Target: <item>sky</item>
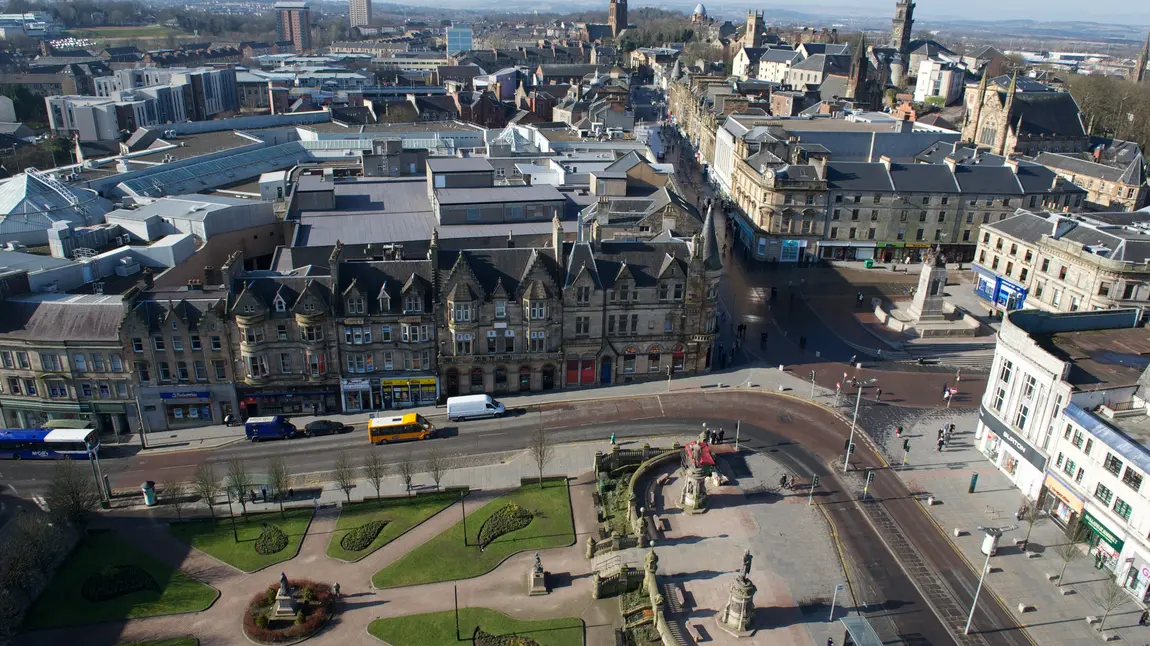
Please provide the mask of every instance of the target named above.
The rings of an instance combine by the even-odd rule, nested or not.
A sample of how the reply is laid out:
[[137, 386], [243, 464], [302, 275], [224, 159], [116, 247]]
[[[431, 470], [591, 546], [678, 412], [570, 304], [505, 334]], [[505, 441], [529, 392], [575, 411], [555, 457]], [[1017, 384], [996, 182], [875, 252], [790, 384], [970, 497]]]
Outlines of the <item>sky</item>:
[[[1033, 19], [1047, 21], [1065, 21], [1070, 20], [1114, 23], [1125, 25], [1143, 24], [1150, 25], [1150, 0], [1106, 0], [1102, 2], [1085, 2], [1081, 0], [961, 0], [917, 0], [915, 16], [927, 19], [949, 19], [962, 18], [980, 20], [1011, 19]], [[783, 2], [776, 0], [761, 0], [755, 4], [766, 10], [778, 8], [815, 13], [832, 13], [838, 10], [844, 15], [885, 15], [893, 13], [895, 0], [802, 0], [795, 2]], [[706, 4], [710, 11], [722, 11], [728, 3], [716, 0]], [[728, 4], [733, 8], [745, 6], [746, 2], [737, 0]], [[649, 4], [641, 0], [633, 4]]]

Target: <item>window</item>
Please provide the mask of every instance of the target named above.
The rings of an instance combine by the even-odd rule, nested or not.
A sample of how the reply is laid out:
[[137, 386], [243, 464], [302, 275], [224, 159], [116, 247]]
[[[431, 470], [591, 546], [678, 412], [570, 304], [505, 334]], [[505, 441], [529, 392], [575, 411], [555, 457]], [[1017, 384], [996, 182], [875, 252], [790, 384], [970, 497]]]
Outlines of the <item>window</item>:
[[1085, 455], [1089, 456], [1092, 450], [1094, 443], [1094, 439], [1087, 439], [1083, 452]]
[[658, 288], [658, 297], [660, 301], [664, 301], [668, 300], [669, 292], [669, 287], [667, 283], [661, 283]]
[[195, 360], [193, 363], [194, 374], [197, 381], [206, 381], [208, 378], [206, 364], [201, 360]]
[[1041, 271], [1045, 273], [1049, 271], [1050, 259], [1045, 257], [1041, 262]]
[[1075, 483], [1081, 484], [1085, 473], [1085, 471], [1083, 468], [1079, 467], [1076, 474], [1075, 479]]
[[374, 372], [373, 357], [372, 353], [350, 353], [346, 355], [346, 362], [347, 372], [352, 373]]
[[365, 314], [365, 302], [363, 298], [358, 296], [347, 298], [347, 314]]
[[919, 222], [924, 224], [927, 220], [927, 212], [925, 211], [921, 211], [919, 217]]
[[1094, 497], [1107, 505], [1111, 503], [1113, 496], [1113, 492], [1103, 484], [1099, 483], [1094, 493]]
[[261, 327], [243, 327], [239, 329], [245, 343], [249, 344], [262, 343], [264, 339], [263, 331]]
[[227, 380], [226, 367], [225, 362], [221, 360], [213, 360], [212, 362], [216, 380]]
[[1018, 429], [1025, 431], [1026, 424], [1029, 413], [1029, 406], [1026, 404], [1021, 404], [1019, 407], [1015, 417], [1014, 424]]
[[1022, 396], [1023, 398], [1028, 400], [1032, 398], [1036, 388], [1036, 378], [1030, 375], [1025, 375]]
[[1111, 287], [1110, 283], [1104, 282], [1100, 282], [1098, 290], [1098, 295], [1103, 296], [1108, 296], [1110, 291]]
[[648, 354], [648, 372], [659, 372], [661, 356], [659, 352], [653, 352]]
[[850, 227], [848, 233], [848, 238], [852, 240], [856, 238], [857, 231], [857, 227]]
[[674, 313], [668, 313], [665, 315], [664, 328], [664, 333], [672, 333], [674, 330]]
[[1123, 519], [1128, 521], [1130, 517], [1132, 509], [1131, 506], [1120, 498], [1116, 498], [1113, 507], [1114, 512]]
[[995, 411], [1001, 412], [1005, 396], [1005, 389], [1001, 387], [997, 387], [995, 393], [992, 406]]
[[575, 316], [575, 334], [578, 336], [588, 336], [590, 333], [590, 316]]
[[941, 230], [936, 230], [934, 231], [934, 235], [933, 237], [936, 242], [941, 240], [941, 236], [942, 234]]
[[832, 227], [830, 231], [830, 233], [829, 237], [833, 239], [838, 237], [838, 227]]
[[287, 311], [286, 302], [282, 298], [277, 296], [274, 303], [274, 307], [276, 312], [282, 313]]
[[370, 344], [372, 341], [370, 327], [354, 326], [345, 326], [344, 331], [345, 343], [349, 345], [355, 345]]
[[632, 354], [626, 354], [623, 358], [623, 372], [626, 374], [632, 374], [635, 372], [636, 360], [636, 355]]
[[1004, 384], [1009, 384], [1011, 379], [1013, 368], [1013, 363], [1009, 360], [1004, 360], [1001, 365], [1000, 369], [999, 378]]
[[163, 351], [166, 349], [164, 340], [162, 336], [154, 336], [153, 339], [153, 344], [154, 350], [159, 351]]
[[[422, 311], [423, 300], [419, 294], [407, 294], [404, 299], [404, 313], [417, 313]], [[385, 311], [390, 311], [390, 300], [388, 299], [387, 309]]]
[[491, 330], [487, 332], [487, 352], [490, 354], [495, 354], [497, 351], [497, 343], [498, 339], [495, 330]]
[[1071, 295], [1071, 302], [1069, 310], [1072, 312], [1080, 310], [1080, 298], [1076, 295]]
[[75, 370], [80, 371], [86, 371], [87, 369], [86, 361], [85, 356], [81, 354], [73, 355], [73, 365]]
[[1027, 278], [1028, 274], [1028, 268], [1021, 268], [1019, 274], [1019, 282], [1025, 282]]
[[42, 369], [46, 371], [59, 371], [61, 368], [61, 363], [59, 355], [48, 353], [40, 353], [40, 361]]
[[683, 298], [683, 293], [684, 287], [683, 283], [675, 283], [673, 286], [673, 301], [681, 301]]
[[109, 354], [109, 360], [110, 370], [113, 372], [123, 372], [123, 362], [122, 357], [118, 354]]
[[999, 262], [999, 258], [996, 254], [996, 256], [994, 256], [992, 261], [991, 268], [993, 270], [997, 270], [998, 268]]
[[453, 320], [457, 322], [466, 322], [471, 320], [471, 307], [470, 303], [456, 303], [453, 305], [452, 312]]
[[1067, 271], [1068, 271], [1066, 266], [1060, 266], [1058, 273], [1058, 278], [1061, 280], [1065, 280], [1067, 276]]
[[946, 215], [945, 212], [940, 211], [937, 216], [937, 222], [940, 223], [944, 223]]
[[1136, 472], [1128, 466], [1123, 473], [1122, 482], [1135, 491], [1139, 491], [1143, 476]]
[[507, 301], [503, 300], [496, 300], [494, 303], [494, 314], [495, 318], [501, 319], [506, 317], [507, 313]]
[[1111, 453], [1107, 453], [1106, 459], [1104, 461], [1103, 465], [1104, 469], [1114, 475], [1118, 475], [1122, 470], [1123, 462]]
[[545, 303], [535, 301], [530, 303], [530, 318], [533, 320], [541, 320], [546, 318], [547, 309]]
[[839, 220], [841, 215], [841, 209], [834, 209], [832, 213], [832, 220]]
[[189, 379], [189, 375], [188, 366], [186, 361], [178, 361], [177, 364], [177, 376], [179, 381], [186, 381]]
[[392, 334], [392, 330], [391, 325], [383, 325], [381, 328], [381, 341], [386, 343], [390, 343], [393, 339]]
[[546, 331], [533, 331], [530, 333], [529, 344], [529, 352], [542, 352], [546, 351]]
[[921, 229], [920, 229], [916, 231], [916, 240], [921, 241], [925, 239], [925, 231]]
[[615, 334], [615, 322], [616, 320], [614, 316], [608, 314], [607, 319], [607, 334]]
[[[57, 380], [46, 380], [45, 384], [49, 398], [66, 398], [69, 396], [67, 386], [63, 381]], [[30, 380], [26, 380], [27, 384]]]
[[221, 337], [217, 336], [210, 336], [210, 348], [214, 351], [218, 351], [222, 349]]
[[138, 380], [142, 383], [146, 383], [150, 381], [150, 373], [148, 364], [144, 362], [136, 362], [135, 366]]
[[169, 364], [165, 362], [158, 363], [159, 375], [160, 381], [164, 382], [171, 381], [171, 373]]
[[576, 300], [578, 304], [585, 305], [589, 304], [591, 287], [587, 286], [580, 286], [576, 288]]
[[1035, 297], [1041, 299], [1045, 287], [1045, 283], [1041, 281], [1037, 281], [1035, 285]]
[[1067, 458], [1063, 465], [1063, 471], [1068, 475], [1073, 476], [1077, 467], [1076, 463], [1072, 459]]
[[1080, 430], [1075, 429], [1073, 436], [1072, 443], [1075, 447], [1080, 449], [1082, 448], [1085, 436]]
[[963, 232], [962, 239], [965, 243], [970, 241], [971, 231], [969, 230], [964, 230]]
[[383, 370], [388, 371], [393, 370], [394, 366], [394, 352], [390, 351], [385, 351], [383, 354]]
[[288, 335], [287, 326], [284, 324], [278, 324], [277, 327], [276, 336], [277, 340], [288, 340]]
[[852, 221], [857, 221], [859, 218], [859, 209], [852, 209], [852, 213], [851, 218]]
[[249, 377], [258, 378], [268, 377], [269, 371], [267, 362], [265, 357], [261, 356], [247, 356], [246, 363], [247, 372]]
[[464, 333], [462, 334], [456, 334], [456, 354], [472, 354], [472, 335], [469, 333]]
[[631, 321], [630, 334], [637, 334], [638, 326], [638, 321], [639, 317], [636, 313], [631, 316]]
[[91, 384], [87, 382], [80, 383], [81, 396], [88, 398], [92, 397], [92, 389]]
[[34, 379], [26, 378], [23, 381], [25, 391], [27, 395], [32, 396], [36, 396], [38, 391], [37, 390], [36, 383]]
[[872, 209], [871, 215], [870, 217], [871, 221], [877, 221], [879, 217], [879, 212], [877, 209], [873, 210]]
[[[323, 332], [323, 328], [320, 326], [305, 326], [300, 329], [301, 340], [309, 342], [315, 342], [322, 341], [324, 337]], [[370, 336], [370, 328], [368, 333]]]
[[10, 394], [21, 394], [21, 389], [20, 380], [15, 377], [8, 377], [8, 386]]
[[984, 232], [982, 239], [982, 243], [987, 244], [989, 244], [990, 238], [990, 234], [985, 232]]
[[[100, 354], [92, 354], [92, 370], [96, 372], [104, 372], [104, 355]], [[113, 354], [112, 357], [120, 358]]]
[[[306, 353], [307, 373], [313, 375], [321, 375], [326, 373], [326, 353], [322, 352], [309, 352]], [[385, 354], [390, 355], [390, 353]]]
[[193, 351], [198, 351], [202, 350], [201, 338], [197, 335], [190, 336], [190, 346]]
[[0, 354], [0, 364], [3, 368], [12, 369], [14, 365], [12, 353], [9, 351], [2, 351]]
[[122, 381], [116, 381], [115, 384], [117, 397], [121, 399], [126, 399], [128, 396], [128, 387], [126, 382]]
[[280, 354], [280, 366], [282, 374], [290, 374], [292, 371], [292, 367], [291, 354], [285, 352]]
[[1011, 261], [1007, 261], [1005, 271], [1005, 276], [1010, 277], [1012, 273], [1013, 267], [1013, 262]]

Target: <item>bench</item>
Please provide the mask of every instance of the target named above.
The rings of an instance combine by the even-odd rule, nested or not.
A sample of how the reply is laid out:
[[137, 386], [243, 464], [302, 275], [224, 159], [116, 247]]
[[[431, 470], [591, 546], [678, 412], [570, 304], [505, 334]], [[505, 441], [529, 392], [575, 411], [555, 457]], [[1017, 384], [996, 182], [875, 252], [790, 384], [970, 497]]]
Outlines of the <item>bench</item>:
[[646, 517], [644, 523], [645, 529], [645, 533], [649, 541], [653, 541], [661, 538], [661, 533], [658, 526], [656, 524], [656, 520], [652, 517]]
[[697, 641], [702, 641], [706, 638], [706, 634], [702, 631], [702, 625], [698, 624], [689, 624], [689, 629], [693, 638]]

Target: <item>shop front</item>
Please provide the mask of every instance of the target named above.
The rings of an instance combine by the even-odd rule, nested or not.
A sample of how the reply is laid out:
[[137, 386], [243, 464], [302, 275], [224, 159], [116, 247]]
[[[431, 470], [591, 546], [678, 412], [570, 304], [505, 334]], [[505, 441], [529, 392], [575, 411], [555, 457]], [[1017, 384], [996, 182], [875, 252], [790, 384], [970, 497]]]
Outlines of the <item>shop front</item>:
[[371, 378], [343, 378], [341, 382], [341, 395], [343, 403], [343, 412], [348, 413], [374, 409], [372, 398]]
[[845, 261], [866, 260], [875, 258], [876, 243], [872, 241], [861, 242], [857, 241], [819, 241], [818, 246], [820, 257], [826, 260]]
[[1070, 487], [1057, 476], [1053, 474], [1048, 474], [1044, 483], [1046, 494], [1044, 499], [1043, 508], [1053, 521], [1065, 529], [1074, 525], [1076, 520], [1082, 513], [1084, 502]]
[[272, 415], [321, 415], [340, 411], [340, 390], [333, 387], [319, 388], [302, 386], [297, 388], [281, 387], [272, 392], [266, 392], [242, 389], [238, 391], [241, 415], [245, 418]]
[[379, 393], [384, 409], [399, 409], [419, 406], [434, 405], [438, 400], [438, 378], [433, 376], [421, 376], [405, 378], [384, 378], [379, 380]]
[[1044, 483], [1047, 457], [1012, 430], [984, 406], [980, 406], [978, 435], [982, 437], [981, 449], [988, 459], [1013, 482], [1028, 499], [1036, 499]]
[[167, 429], [176, 429], [210, 425], [222, 423], [222, 419], [216, 419], [212, 403], [212, 393], [208, 391], [177, 390], [160, 393], [160, 397]]
[[992, 304], [995, 309], [1003, 311], [1010, 311], [1022, 308], [1028, 293], [1026, 288], [1002, 277], [982, 266], [973, 263], [972, 269], [975, 273], [976, 281], [973, 289], [978, 296]]
[[1126, 569], [1119, 579], [1130, 594], [1140, 601], [1144, 603], [1150, 600], [1150, 557], [1136, 549], [1128, 552], [1128, 556], [1123, 560], [1123, 564]]
[[802, 239], [782, 239], [778, 257], [779, 262], [784, 263], [797, 263], [810, 261], [807, 257], [808, 240]]
[[1115, 573], [1118, 566], [1121, 553], [1125, 543], [1118, 535], [1103, 522], [1088, 511], [1083, 511], [1081, 518], [1081, 526], [1085, 533], [1083, 537], [1089, 547], [1089, 554], [1093, 557], [1095, 567], [1100, 570], [1105, 569]]

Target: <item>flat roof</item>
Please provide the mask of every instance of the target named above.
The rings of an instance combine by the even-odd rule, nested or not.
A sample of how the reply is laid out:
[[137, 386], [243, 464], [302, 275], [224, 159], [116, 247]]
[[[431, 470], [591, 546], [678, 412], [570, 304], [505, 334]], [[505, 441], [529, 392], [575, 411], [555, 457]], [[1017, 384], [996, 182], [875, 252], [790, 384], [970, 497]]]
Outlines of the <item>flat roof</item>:
[[530, 186], [505, 186], [474, 188], [436, 189], [436, 197], [440, 204], [467, 204], [501, 202], [565, 201], [564, 196], [552, 185], [532, 185]]
[[1135, 385], [1143, 372], [1150, 364], [1150, 334], [1145, 326], [1129, 328], [1080, 331], [1035, 335], [1035, 339], [1046, 350], [1060, 360], [1069, 362], [1071, 366], [1065, 381], [1078, 390], [1088, 391]]
[[167, 138], [161, 133], [156, 143], [164, 142], [174, 144], [175, 148], [151, 150], [145, 153], [138, 152], [133, 154], [132, 159], [147, 161], [156, 161], [161, 157], [171, 155], [178, 160], [206, 154], [223, 150], [228, 150], [257, 143], [246, 137], [242, 137], [232, 130], [198, 133]]
[[468, 157], [464, 158], [454, 157], [443, 157], [441, 158], [427, 158], [426, 163], [427, 167], [434, 173], [473, 172], [493, 172], [494, 168], [487, 159], [476, 157]]
[[319, 133], [361, 134], [373, 134], [392, 133], [399, 134], [411, 132], [452, 132], [483, 133], [483, 129], [479, 127], [454, 121], [434, 121], [430, 122], [392, 123], [369, 124], [365, 125], [353, 124], [346, 127], [334, 122], [330, 122], [302, 125], [298, 127], [312, 130]]

